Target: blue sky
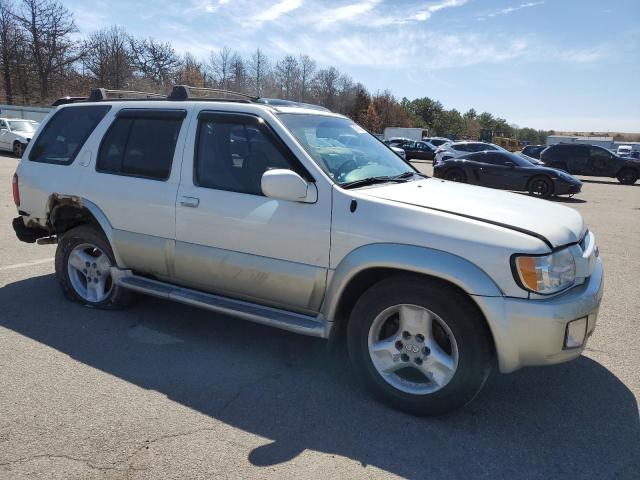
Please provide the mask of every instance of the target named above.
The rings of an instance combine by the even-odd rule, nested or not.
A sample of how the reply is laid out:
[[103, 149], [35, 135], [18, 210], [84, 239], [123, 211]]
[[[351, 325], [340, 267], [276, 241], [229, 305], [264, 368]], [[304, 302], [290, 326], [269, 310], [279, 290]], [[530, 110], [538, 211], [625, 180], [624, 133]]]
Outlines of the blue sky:
[[640, 132], [640, 0], [433, 0], [429, 1], [325, 0], [148, 0], [142, 3], [129, 0], [64, 0], [64, 4], [74, 13], [81, 36], [107, 25], [118, 24], [137, 36], [148, 36], [172, 43], [180, 53], [190, 51], [202, 60], [225, 45], [247, 55], [258, 47], [274, 58], [288, 54], [306, 53], [316, 59], [320, 65], [332, 65], [362, 82], [372, 91], [390, 89], [398, 98], [427, 96], [441, 101], [446, 108], [487, 110], [520, 126], [561, 130]]

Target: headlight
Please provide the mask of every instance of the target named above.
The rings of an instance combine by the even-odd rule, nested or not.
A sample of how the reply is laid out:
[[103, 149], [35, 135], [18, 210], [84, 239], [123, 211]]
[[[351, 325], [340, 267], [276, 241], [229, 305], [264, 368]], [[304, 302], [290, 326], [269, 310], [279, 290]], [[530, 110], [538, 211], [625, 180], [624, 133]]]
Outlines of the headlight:
[[514, 275], [517, 275], [517, 281], [528, 290], [542, 294], [551, 294], [565, 289], [571, 286], [575, 280], [575, 260], [568, 248], [543, 256], [534, 256], [520, 255], [515, 257], [515, 270]]

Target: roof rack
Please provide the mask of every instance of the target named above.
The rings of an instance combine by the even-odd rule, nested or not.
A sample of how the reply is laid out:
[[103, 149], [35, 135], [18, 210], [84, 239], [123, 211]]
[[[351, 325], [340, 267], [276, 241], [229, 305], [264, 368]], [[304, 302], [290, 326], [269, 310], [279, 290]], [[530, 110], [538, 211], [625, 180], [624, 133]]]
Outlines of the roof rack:
[[300, 102], [290, 100], [269, 98], [264, 98], [262, 97], [255, 100], [256, 103], [259, 103], [274, 106], [283, 106], [302, 107], [315, 110], [324, 111], [331, 111], [326, 108], [319, 105]]
[[117, 99], [163, 99], [167, 97], [162, 94], [156, 93], [133, 91], [121, 90], [98, 88], [92, 89], [87, 101], [99, 101]]
[[[195, 99], [202, 100], [214, 100], [237, 101], [241, 101], [249, 103], [255, 102], [259, 98], [247, 94], [214, 88], [196, 87], [184, 85], [175, 85], [167, 99], [172, 100], [176, 100], [177, 101]], [[228, 98], [229, 95], [239, 97], [239, 99]]]
[[87, 97], [77, 97], [65, 96], [54, 101], [54, 102], [50, 105], [55, 107], [61, 105], [72, 103], [74, 103], [87, 100]]
[[326, 108], [318, 105], [289, 100], [273, 98], [260, 98], [248, 94], [221, 89], [189, 86], [185, 85], [175, 85], [168, 96], [158, 93], [98, 88], [92, 89], [88, 97], [73, 97], [69, 96], [63, 97], [53, 102], [52, 106], [81, 102], [97, 102], [111, 100], [163, 100], [182, 101], [189, 100], [212, 101], [219, 101], [263, 104], [275, 107], [282, 106], [299, 107], [322, 111], [331, 112]]

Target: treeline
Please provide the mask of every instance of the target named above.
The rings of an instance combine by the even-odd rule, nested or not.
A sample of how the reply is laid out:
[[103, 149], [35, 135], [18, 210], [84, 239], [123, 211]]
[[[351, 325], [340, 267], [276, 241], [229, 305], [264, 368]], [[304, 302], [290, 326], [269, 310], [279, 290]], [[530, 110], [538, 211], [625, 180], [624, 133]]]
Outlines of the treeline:
[[398, 101], [389, 91], [370, 93], [365, 86], [333, 67], [320, 67], [309, 55], [289, 56], [277, 59], [269, 58], [260, 48], [246, 57], [225, 47], [200, 60], [190, 53], [179, 55], [170, 43], [148, 38], [139, 38], [116, 26], [92, 32], [82, 41], [75, 35], [78, 31], [72, 13], [56, 0], [0, 0], [0, 65], [1, 73], [0, 94], [7, 104], [45, 105], [62, 96], [84, 96], [93, 87], [168, 93], [172, 84], [184, 84], [200, 87], [213, 87], [260, 96], [282, 98], [319, 104], [350, 117], [372, 132], [382, 132], [386, 126], [414, 126], [428, 128], [432, 134], [452, 136], [456, 138], [478, 138], [481, 129], [486, 128], [536, 143], [543, 142], [547, 132], [525, 129], [515, 130], [503, 119], [494, 117], [487, 112], [478, 114], [472, 109], [462, 115], [456, 110], [445, 110], [440, 102], [425, 98]]

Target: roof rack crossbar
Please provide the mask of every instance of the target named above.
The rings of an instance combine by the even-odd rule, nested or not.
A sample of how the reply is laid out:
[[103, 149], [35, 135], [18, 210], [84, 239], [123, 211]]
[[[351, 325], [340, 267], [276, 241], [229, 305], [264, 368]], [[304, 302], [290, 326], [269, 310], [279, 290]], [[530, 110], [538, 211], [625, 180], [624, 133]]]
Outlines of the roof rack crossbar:
[[259, 98], [247, 94], [216, 88], [196, 87], [185, 85], [175, 85], [168, 97], [169, 100], [209, 99], [222, 100], [232, 100], [228, 98], [229, 95], [239, 97], [248, 102], [254, 102]]
[[96, 88], [97, 89], [92, 89], [90, 95], [87, 100], [90, 101], [100, 101], [112, 99], [131, 99], [135, 98], [146, 99], [155, 99], [166, 98], [165, 95], [157, 93], [134, 91], [112, 89]]

